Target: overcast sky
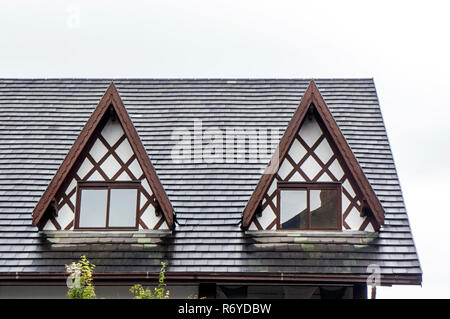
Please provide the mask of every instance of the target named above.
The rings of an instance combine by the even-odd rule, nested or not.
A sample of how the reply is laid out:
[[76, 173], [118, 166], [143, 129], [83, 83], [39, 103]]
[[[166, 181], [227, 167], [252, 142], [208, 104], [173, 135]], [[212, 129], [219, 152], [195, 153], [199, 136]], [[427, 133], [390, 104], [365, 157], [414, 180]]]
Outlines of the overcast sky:
[[369, 77], [374, 78], [423, 271], [423, 287], [399, 287], [378, 289], [377, 296], [387, 298], [450, 298], [450, 239], [448, 232], [450, 217], [449, 205], [445, 204], [449, 197], [450, 113], [448, 94], [450, 87], [450, 1], [444, 1], [299, 1], [145, 1], [79, 1], [4, 1], [0, 2], [0, 77], [83, 77], [208, 78], [241, 77], [248, 78]]

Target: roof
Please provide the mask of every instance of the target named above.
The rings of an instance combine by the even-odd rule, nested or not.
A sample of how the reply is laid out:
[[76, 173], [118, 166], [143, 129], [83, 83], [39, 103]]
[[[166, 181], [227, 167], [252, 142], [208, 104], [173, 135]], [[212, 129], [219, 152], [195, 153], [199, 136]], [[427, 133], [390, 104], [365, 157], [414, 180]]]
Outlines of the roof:
[[[369, 79], [314, 79], [318, 88], [345, 138], [385, 211], [384, 225], [378, 233], [354, 232], [330, 233], [243, 231], [240, 224], [243, 211], [269, 160], [259, 162], [199, 164], [173, 163], [170, 151], [176, 142], [171, 137], [174, 127], [192, 130], [193, 120], [201, 120], [203, 128], [224, 126], [279, 129], [281, 139], [311, 79], [113, 79], [122, 100], [173, 207], [178, 223], [174, 232], [153, 231], [134, 233], [121, 232], [83, 233], [70, 231], [40, 232], [32, 224], [32, 211], [110, 84], [111, 79], [0, 79], [0, 279], [37, 274], [64, 274], [64, 266], [85, 253], [97, 267], [97, 275], [125, 273], [139, 274], [158, 273], [161, 258], [169, 261], [168, 273], [187, 278], [199, 278], [200, 273], [225, 277], [246, 273], [258, 278], [278, 278], [281, 272], [298, 280], [308, 280], [324, 274], [365, 282], [367, 265], [379, 264], [384, 283], [421, 283], [421, 270], [406, 211], [373, 80]], [[278, 145], [272, 144], [272, 153]]]

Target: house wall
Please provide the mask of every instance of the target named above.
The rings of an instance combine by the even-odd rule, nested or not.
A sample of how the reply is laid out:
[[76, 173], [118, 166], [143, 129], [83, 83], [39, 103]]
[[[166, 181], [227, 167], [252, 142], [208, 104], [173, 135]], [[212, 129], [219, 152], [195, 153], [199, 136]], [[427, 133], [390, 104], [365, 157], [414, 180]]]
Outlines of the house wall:
[[[139, 229], [169, 229], [163, 216], [156, 216], [155, 211], [156, 204], [154, 196], [148, 181], [145, 177], [142, 169], [118, 120], [109, 119], [101, 130], [100, 134], [94, 136], [88, 147], [80, 161], [81, 164], [75, 167], [75, 171], [70, 173], [56, 197], [58, 208], [58, 214], [48, 220], [43, 228], [45, 230], [55, 230], [57, 229], [74, 230], [74, 220], [76, 208], [77, 186], [77, 181], [96, 181], [100, 182], [109, 181], [123, 181], [140, 180], [142, 186], [139, 193], [140, 199], [140, 208]], [[110, 154], [106, 156], [109, 150]], [[99, 163], [99, 167], [95, 166]]]
[[[319, 286], [274, 285], [268, 286], [260, 285], [256, 286], [240, 285], [216, 285], [215, 299], [325, 299], [323, 298], [341, 299], [366, 298], [367, 287], [363, 287], [364, 293], [360, 294], [356, 288], [352, 286]], [[68, 289], [66, 286], [0, 286], [0, 299], [64, 299], [68, 298], [66, 294]], [[113, 299], [129, 299], [134, 297], [129, 291], [132, 286], [111, 286], [95, 285], [95, 291], [98, 298]], [[199, 289], [198, 285], [188, 285], [184, 286], [168, 285], [171, 299], [194, 299], [199, 297]]]
[[288, 285], [264, 286], [251, 286], [243, 285], [241, 286], [217, 286], [217, 299], [238, 299], [242, 298], [255, 299], [325, 299], [329, 298], [334, 299], [354, 299], [354, 290], [352, 286], [310, 286]]
[[[36, 298], [45, 299], [64, 299], [68, 298], [66, 294], [69, 289], [65, 286], [0, 286], [0, 299], [38, 299]], [[132, 285], [128, 286], [111, 286], [95, 285], [95, 291], [98, 298], [113, 299], [126, 299], [133, 298], [133, 296], [129, 291]], [[198, 296], [198, 286], [194, 286], [168, 286], [170, 293], [170, 298], [181, 299], [193, 298]]]
[[[351, 177], [347, 175], [344, 164], [340, 160], [333, 142], [315, 117], [310, 118], [306, 117], [287, 153], [287, 156], [280, 161], [280, 165], [278, 171], [261, 203], [263, 208], [261, 216], [256, 216], [257, 222], [253, 221], [248, 230], [259, 230], [257, 229], [269, 230], [276, 229], [277, 211], [279, 209], [277, 201], [277, 184], [279, 181], [288, 182], [340, 182], [342, 186], [341, 202], [342, 208], [342, 217], [343, 230], [361, 230], [373, 232], [374, 228], [366, 216], [360, 216], [362, 208], [361, 198], [357, 195], [355, 183], [352, 181]], [[315, 156], [307, 154], [309, 148], [313, 149]], [[304, 174], [300, 174], [295, 168], [296, 165]], [[318, 142], [320, 138], [322, 142]]]

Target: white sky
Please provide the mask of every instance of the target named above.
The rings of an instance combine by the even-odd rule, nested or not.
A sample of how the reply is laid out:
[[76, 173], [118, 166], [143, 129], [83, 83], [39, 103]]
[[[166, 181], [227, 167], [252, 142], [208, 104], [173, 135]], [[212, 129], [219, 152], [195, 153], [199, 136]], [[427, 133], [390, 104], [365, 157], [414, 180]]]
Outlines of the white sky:
[[[450, 1], [304, 1], [177, 1], [14, 1], [0, 2], [0, 77], [146, 77], [211, 77], [269, 77], [374, 77], [376, 85], [424, 274], [423, 287], [399, 287], [378, 289], [377, 296], [387, 298], [450, 298], [450, 238], [447, 234], [450, 220], [448, 205], [443, 205], [449, 195], [450, 169], [445, 160], [450, 154], [450, 108], [447, 96], [450, 86]], [[73, 15], [79, 9], [79, 29]]]

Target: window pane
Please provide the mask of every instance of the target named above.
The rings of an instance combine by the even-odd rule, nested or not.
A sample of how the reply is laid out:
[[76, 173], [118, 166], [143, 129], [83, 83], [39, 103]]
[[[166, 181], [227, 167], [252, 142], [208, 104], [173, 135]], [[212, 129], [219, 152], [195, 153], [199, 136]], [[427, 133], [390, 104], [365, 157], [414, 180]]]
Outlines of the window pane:
[[136, 216], [137, 194], [137, 189], [111, 189], [110, 198], [109, 225], [109, 227], [135, 227], [136, 223]]
[[331, 228], [336, 229], [338, 226], [338, 194], [337, 190], [333, 189], [327, 189], [323, 190], [310, 190], [310, 200], [311, 222], [311, 228], [320, 228], [329, 229]]
[[81, 192], [81, 201], [80, 214], [79, 227], [105, 227], [106, 221], [107, 194], [107, 189], [83, 189]]
[[296, 229], [301, 228], [303, 229], [308, 227], [307, 206], [307, 190], [280, 190], [280, 220], [281, 228], [288, 229]]

